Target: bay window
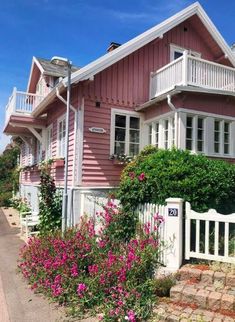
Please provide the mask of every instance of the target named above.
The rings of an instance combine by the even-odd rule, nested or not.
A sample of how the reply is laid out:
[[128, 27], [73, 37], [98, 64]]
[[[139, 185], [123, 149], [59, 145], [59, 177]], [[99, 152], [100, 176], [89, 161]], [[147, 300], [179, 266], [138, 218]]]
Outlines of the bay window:
[[198, 152], [204, 152], [204, 118], [197, 116], [187, 115], [186, 120], [186, 145], [185, 145], [187, 150]]

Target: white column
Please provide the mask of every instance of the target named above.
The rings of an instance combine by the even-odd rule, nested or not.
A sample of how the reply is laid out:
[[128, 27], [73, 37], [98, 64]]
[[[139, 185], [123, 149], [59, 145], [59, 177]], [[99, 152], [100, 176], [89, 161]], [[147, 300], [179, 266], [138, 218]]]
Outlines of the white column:
[[182, 263], [183, 245], [183, 237], [182, 233], [183, 219], [183, 199], [179, 198], [169, 198], [165, 200], [167, 202], [165, 217], [166, 240], [165, 240], [167, 248], [165, 252], [166, 252], [166, 257], [165, 255], [166, 260], [165, 262], [167, 271], [172, 272], [177, 271], [180, 267]]
[[235, 158], [235, 122], [233, 122], [235, 121], [231, 122], [230, 129], [230, 152], [233, 158], [234, 156]]
[[185, 150], [186, 146], [186, 113], [180, 112], [179, 111], [178, 126], [178, 144], [177, 148]]
[[183, 58], [182, 73], [182, 84], [183, 86], [187, 86], [188, 81], [187, 77], [188, 79], [188, 52], [186, 49], [183, 53]]
[[204, 151], [206, 155], [210, 155], [214, 154], [214, 119], [211, 117], [206, 117], [204, 123]]

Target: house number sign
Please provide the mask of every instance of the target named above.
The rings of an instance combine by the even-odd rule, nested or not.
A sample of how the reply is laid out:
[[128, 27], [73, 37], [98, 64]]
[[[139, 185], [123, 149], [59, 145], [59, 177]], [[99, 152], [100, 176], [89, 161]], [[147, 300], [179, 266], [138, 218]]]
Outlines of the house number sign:
[[100, 133], [101, 134], [106, 133], [105, 129], [104, 128], [92, 127], [88, 129], [90, 130], [89, 131], [93, 133]]
[[173, 217], [178, 217], [178, 209], [176, 208], [168, 208], [168, 216]]

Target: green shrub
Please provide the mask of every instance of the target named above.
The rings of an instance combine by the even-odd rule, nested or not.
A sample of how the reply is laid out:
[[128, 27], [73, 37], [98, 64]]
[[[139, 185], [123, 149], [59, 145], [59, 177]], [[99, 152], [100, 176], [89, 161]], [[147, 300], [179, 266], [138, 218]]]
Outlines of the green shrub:
[[11, 206], [11, 202], [10, 201], [12, 196], [12, 192], [8, 191], [4, 192], [3, 191], [0, 195], [0, 206], [3, 207], [9, 207]]
[[170, 290], [176, 283], [176, 276], [174, 275], [170, 275], [168, 276], [167, 276], [160, 278], [154, 280], [153, 285], [155, 295], [159, 297], [169, 297], [170, 295]]
[[39, 218], [40, 222], [39, 226], [40, 234], [47, 234], [48, 232], [52, 232], [56, 229], [60, 228], [61, 224], [62, 214], [62, 198], [61, 191], [56, 189], [55, 183], [53, 178], [51, 175], [51, 168], [50, 166], [51, 162], [43, 162], [40, 166], [40, 187], [39, 210]]
[[234, 211], [235, 183], [235, 166], [223, 161], [211, 160], [202, 155], [194, 155], [189, 152], [175, 149], [169, 150], [160, 150], [151, 146], [145, 149], [130, 163], [125, 168], [122, 173], [120, 187], [118, 192], [118, 196], [125, 209], [135, 209], [138, 204], [149, 202], [159, 204], [164, 204], [166, 198], [173, 197], [179, 197], [191, 203], [193, 209], [197, 211], [206, 211], [211, 207], [222, 213], [229, 213]]

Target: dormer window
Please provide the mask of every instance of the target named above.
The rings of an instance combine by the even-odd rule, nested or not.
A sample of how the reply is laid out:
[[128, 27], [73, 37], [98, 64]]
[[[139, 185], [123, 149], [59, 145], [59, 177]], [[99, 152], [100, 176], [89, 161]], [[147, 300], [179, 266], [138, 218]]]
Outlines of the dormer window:
[[195, 57], [199, 57], [199, 58], [201, 57], [201, 53], [188, 49], [181, 47], [178, 46], [173, 44], [170, 44], [170, 61], [171, 61], [175, 60], [179, 58], [183, 55], [184, 51], [188, 51], [188, 54]]

